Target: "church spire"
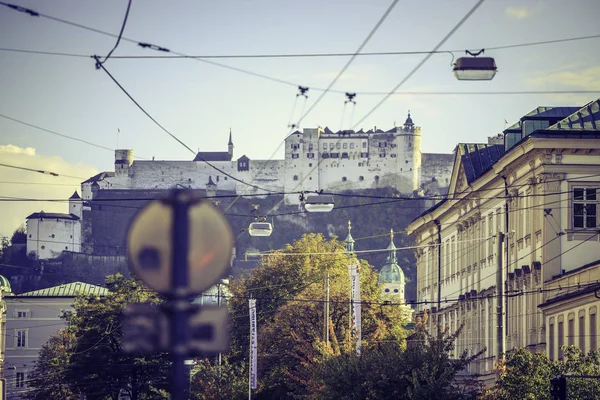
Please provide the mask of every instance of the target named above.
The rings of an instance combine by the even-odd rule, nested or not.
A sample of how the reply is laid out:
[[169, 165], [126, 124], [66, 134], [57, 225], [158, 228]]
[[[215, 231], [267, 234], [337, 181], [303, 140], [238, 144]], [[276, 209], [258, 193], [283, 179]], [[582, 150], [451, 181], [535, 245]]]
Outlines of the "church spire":
[[228, 146], [228, 153], [230, 157], [233, 157], [233, 152], [234, 146], [232, 140], [232, 134], [231, 129], [230, 127], [230, 132]]
[[355, 242], [351, 234], [351, 222], [349, 219], [348, 224], [348, 235], [345, 241], [346, 245], [346, 252], [351, 253], [355, 252], [354, 251], [354, 242]]
[[394, 233], [392, 228], [390, 231], [390, 244], [388, 247], [389, 252], [390, 250], [388, 257], [388, 264], [397, 264], [397, 257], [396, 252], [397, 248], [395, 247], [394, 240]]

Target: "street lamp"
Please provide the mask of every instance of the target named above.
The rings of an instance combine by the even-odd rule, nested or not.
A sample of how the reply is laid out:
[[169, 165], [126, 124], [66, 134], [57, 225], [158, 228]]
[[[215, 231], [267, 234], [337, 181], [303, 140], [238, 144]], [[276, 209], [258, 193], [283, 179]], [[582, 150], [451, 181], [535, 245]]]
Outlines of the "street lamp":
[[454, 74], [458, 80], [492, 80], [497, 72], [497, 69], [494, 58], [490, 57], [476, 57], [484, 52], [484, 48], [477, 53], [473, 53], [467, 50], [466, 53], [472, 57], [460, 57], [453, 66]]

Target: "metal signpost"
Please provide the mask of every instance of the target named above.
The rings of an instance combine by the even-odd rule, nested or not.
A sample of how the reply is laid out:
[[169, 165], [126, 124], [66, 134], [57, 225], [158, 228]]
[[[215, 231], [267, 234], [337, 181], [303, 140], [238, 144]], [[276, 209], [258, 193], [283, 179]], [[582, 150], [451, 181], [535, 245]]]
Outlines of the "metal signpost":
[[192, 296], [200, 294], [218, 281], [228, 266], [233, 246], [233, 236], [229, 223], [223, 214], [209, 202], [200, 200], [187, 190], [177, 190], [167, 199], [152, 201], [138, 213], [128, 231], [127, 244], [130, 269], [152, 289], [167, 296], [169, 300], [160, 306], [142, 303], [130, 304], [125, 311], [124, 332], [124, 351], [147, 353], [166, 351], [172, 353], [172, 383], [171, 394], [173, 400], [186, 400], [189, 378], [186, 372], [185, 359], [193, 356], [215, 354], [227, 351], [228, 337], [227, 308], [223, 306], [201, 308], [190, 303]]

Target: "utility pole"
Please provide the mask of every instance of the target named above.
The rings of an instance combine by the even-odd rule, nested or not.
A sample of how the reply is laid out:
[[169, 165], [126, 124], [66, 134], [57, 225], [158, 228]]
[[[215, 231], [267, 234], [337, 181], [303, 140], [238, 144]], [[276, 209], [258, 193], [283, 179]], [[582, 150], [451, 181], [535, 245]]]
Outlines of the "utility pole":
[[498, 358], [498, 362], [504, 358], [505, 346], [505, 340], [503, 318], [503, 252], [504, 234], [501, 232], [497, 232], [497, 269], [496, 278], [497, 300], [497, 336]]
[[329, 346], [329, 306], [330, 290], [329, 277], [329, 273], [330, 272], [326, 271], [325, 278], [325, 293], [324, 316], [324, 341], [327, 347]]
[[[437, 237], [438, 246], [437, 247], [437, 262], [438, 266], [437, 277], [437, 313], [441, 312], [440, 311], [441, 305], [441, 267], [442, 269], [441, 262], [441, 248], [442, 244], [441, 235], [441, 224], [437, 218], [434, 222], [438, 228]], [[436, 317], [438, 324], [439, 324], [440, 320]]]

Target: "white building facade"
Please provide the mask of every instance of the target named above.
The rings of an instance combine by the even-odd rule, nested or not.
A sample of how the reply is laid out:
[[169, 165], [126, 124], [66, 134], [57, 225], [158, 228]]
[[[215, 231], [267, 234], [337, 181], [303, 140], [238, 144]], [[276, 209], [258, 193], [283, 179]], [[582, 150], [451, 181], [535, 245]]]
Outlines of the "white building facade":
[[[244, 155], [234, 161], [231, 134], [227, 152], [199, 152], [193, 161], [161, 161], [133, 160], [133, 150], [115, 150], [115, 171], [101, 173], [82, 183], [82, 200], [92, 200], [95, 191], [106, 189], [168, 189], [179, 187], [205, 189], [209, 181], [213, 182], [219, 190], [233, 191], [237, 194], [267, 194], [271, 192], [328, 191], [392, 187], [403, 193], [411, 193], [420, 187], [422, 169], [428, 167], [422, 165], [421, 142], [421, 128], [414, 124], [409, 114], [403, 126], [384, 131], [376, 128], [368, 131], [345, 131], [333, 132], [327, 128], [309, 128], [290, 134], [285, 140], [285, 160], [251, 160]], [[448, 182], [452, 165], [448, 162], [437, 165], [425, 174], [430, 180], [434, 178], [442, 182]], [[291, 194], [285, 198], [287, 204], [298, 204], [298, 194]]]
[[[539, 307], [549, 298], [566, 293], [550, 284], [558, 278], [600, 259], [599, 219], [597, 214], [600, 185], [600, 101], [595, 101], [581, 108], [557, 107], [541, 107], [521, 119], [519, 123], [505, 131], [505, 144], [460, 144], [457, 149], [448, 197], [412, 222], [407, 229], [417, 240], [417, 299], [420, 303], [418, 311], [429, 313], [431, 323], [453, 331], [464, 325], [456, 344], [455, 355], [466, 350], [470, 355], [485, 350], [482, 356], [471, 364], [469, 372], [492, 382], [494, 378], [493, 369], [498, 359], [500, 345], [506, 352], [518, 347], [525, 347], [535, 352], [547, 349], [549, 330], [548, 321]], [[502, 301], [503, 337], [498, 338], [498, 276], [502, 283], [504, 294]], [[545, 127], [526, 131], [532, 121]], [[498, 231], [505, 234], [505, 242], [498, 246]], [[520, 129], [520, 139], [509, 138]]]

